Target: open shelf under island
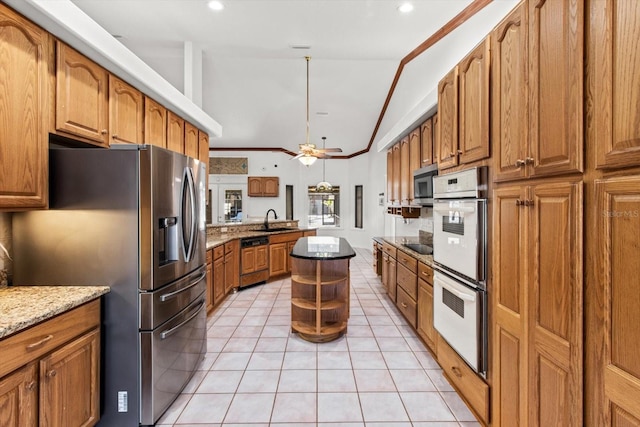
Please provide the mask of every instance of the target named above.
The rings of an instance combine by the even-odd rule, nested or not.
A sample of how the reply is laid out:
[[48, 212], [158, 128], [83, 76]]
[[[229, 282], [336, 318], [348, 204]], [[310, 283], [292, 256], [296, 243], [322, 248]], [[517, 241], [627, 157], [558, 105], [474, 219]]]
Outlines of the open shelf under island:
[[350, 278], [349, 273], [349, 259], [355, 256], [355, 252], [344, 238], [321, 236], [299, 238], [290, 254], [292, 263], [291, 323], [292, 331], [298, 333], [301, 338], [314, 342], [326, 342], [334, 340], [346, 332], [349, 313]]

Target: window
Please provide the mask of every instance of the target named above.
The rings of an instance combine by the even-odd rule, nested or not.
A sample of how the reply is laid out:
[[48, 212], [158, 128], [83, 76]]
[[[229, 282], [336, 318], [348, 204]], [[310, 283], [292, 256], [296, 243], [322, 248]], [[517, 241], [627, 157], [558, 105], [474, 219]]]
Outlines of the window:
[[339, 204], [339, 187], [334, 187], [330, 190], [319, 193], [315, 186], [310, 186], [308, 189], [309, 200], [308, 227], [340, 227]]
[[356, 185], [355, 188], [355, 228], [363, 228], [363, 185]]
[[224, 207], [224, 222], [240, 222], [242, 219], [242, 191], [238, 189], [239, 190], [225, 190]]
[[286, 207], [285, 212], [287, 221], [288, 220], [293, 220], [293, 185], [286, 185], [286, 199], [285, 203]]

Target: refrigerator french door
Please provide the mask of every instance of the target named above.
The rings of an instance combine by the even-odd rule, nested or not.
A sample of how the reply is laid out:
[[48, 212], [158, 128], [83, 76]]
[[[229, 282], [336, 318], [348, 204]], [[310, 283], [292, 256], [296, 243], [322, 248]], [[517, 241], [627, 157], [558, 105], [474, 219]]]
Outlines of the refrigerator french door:
[[205, 275], [205, 165], [197, 160], [153, 146], [122, 144], [109, 149], [53, 147], [50, 151], [50, 210], [14, 214], [15, 283], [27, 285], [109, 285], [112, 291], [104, 297], [102, 331], [101, 419], [98, 426], [153, 425], [181, 391], [195, 371], [206, 350]]

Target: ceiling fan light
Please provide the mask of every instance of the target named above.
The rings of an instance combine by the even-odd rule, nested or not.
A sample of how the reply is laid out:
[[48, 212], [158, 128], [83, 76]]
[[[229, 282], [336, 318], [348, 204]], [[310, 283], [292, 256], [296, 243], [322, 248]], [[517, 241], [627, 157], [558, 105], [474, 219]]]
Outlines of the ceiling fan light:
[[313, 164], [317, 159], [316, 157], [308, 155], [303, 155], [305, 156], [299, 157], [299, 161], [304, 165], [308, 167], [309, 166]]
[[216, 11], [220, 11], [224, 9], [225, 8], [224, 4], [220, 1], [216, 0], [213, 0], [208, 2], [208, 7], [212, 10]]
[[399, 5], [397, 9], [402, 13], [410, 13], [414, 8], [413, 4], [409, 3], [410, 2], [405, 2], [400, 5]]
[[331, 192], [333, 187], [332, 186], [329, 182], [324, 181], [320, 181], [316, 186], [316, 191], [322, 193]]

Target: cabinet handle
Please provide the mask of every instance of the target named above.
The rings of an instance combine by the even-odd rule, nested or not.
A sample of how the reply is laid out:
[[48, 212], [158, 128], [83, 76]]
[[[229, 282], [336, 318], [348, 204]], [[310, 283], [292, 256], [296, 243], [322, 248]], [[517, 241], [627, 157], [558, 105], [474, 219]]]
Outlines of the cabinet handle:
[[52, 370], [48, 372], [47, 375], [50, 378], [55, 377], [57, 375], [57, 371], [56, 370]]
[[460, 155], [464, 154], [463, 153], [462, 150], [457, 150], [457, 154]]
[[35, 381], [30, 381], [26, 386], [26, 390], [30, 391], [34, 390], [35, 386]]
[[49, 341], [53, 338], [53, 335], [49, 335], [38, 341], [36, 342], [31, 344], [26, 347], [27, 350], [31, 350], [44, 344]]
[[103, 129], [101, 132], [102, 135], [105, 135], [109, 132], [105, 129]]
[[518, 168], [519, 168], [525, 165], [526, 163], [526, 161], [521, 159], [519, 159], [515, 161], [515, 167]]
[[524, 204], [524, 202], [522, 200], [518, 199], [517, 198], [515, 202], [516, 206], [523, 206]]
[[405, 308], [405, 310], [408, 306], [406, 303], [402, 302], [401, 304], [402, 308]]
[[452, 365], [451, 370], [456, 376], [460, 378], [462, 377], [462, 373], [460, 369], [457, 367]]
[[455, 156], [455, 152], [454, 154], [453, 152], [449, 154], [448, 158], [451, 158]]
[[534, 162], [534, 158], [530, 157], [526, 157], [528, 158], [525, 158], [525, 164], [533, 164]]
[[526, 200], [522, 202], [524, 206], [532, 206], [534, 205], [534, 201], [530, 199], [528, 200]]
[[117, 133], [116, 135], [115, 133], [113, 136], [112, 134], [112, 139], [117, 139], [118, 137]]

